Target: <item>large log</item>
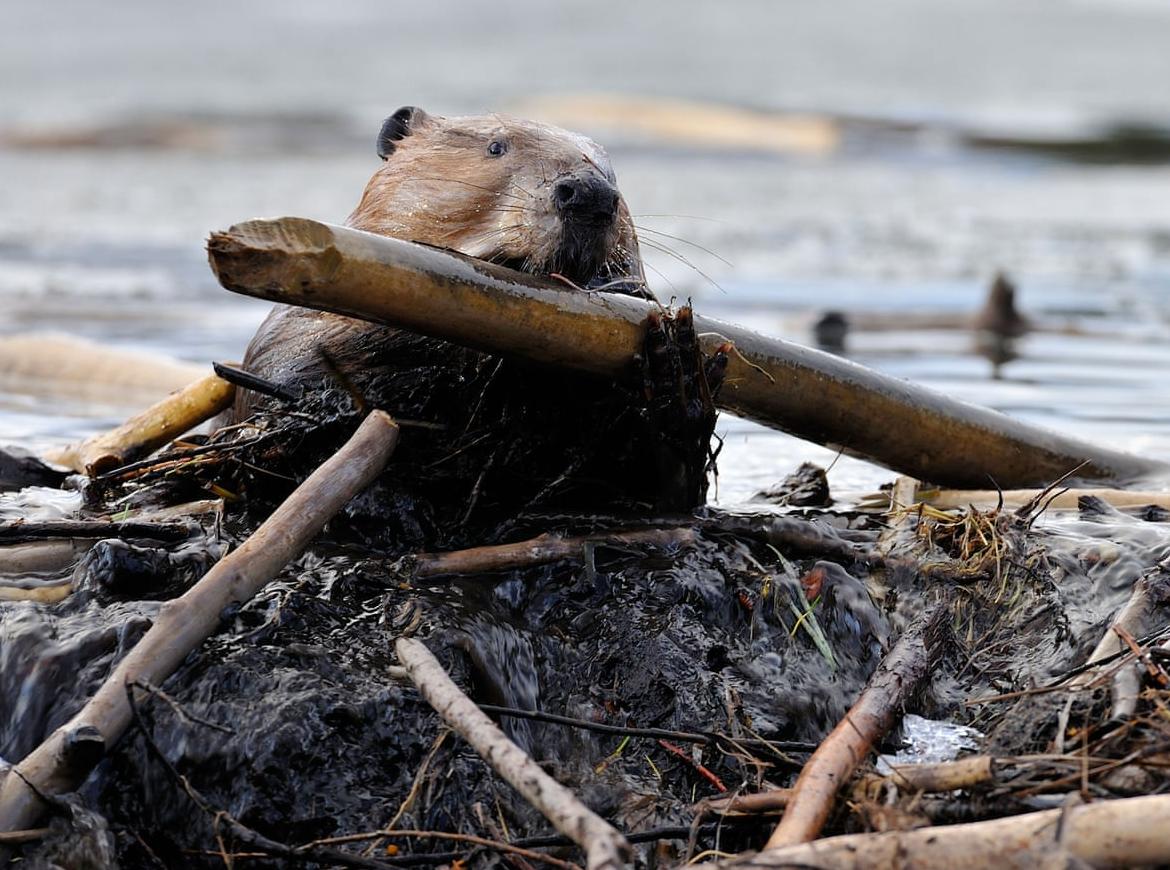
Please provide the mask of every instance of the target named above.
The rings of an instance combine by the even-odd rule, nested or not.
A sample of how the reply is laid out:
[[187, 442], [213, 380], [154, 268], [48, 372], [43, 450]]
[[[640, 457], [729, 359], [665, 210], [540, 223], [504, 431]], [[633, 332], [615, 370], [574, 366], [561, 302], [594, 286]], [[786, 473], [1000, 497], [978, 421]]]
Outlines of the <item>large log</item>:
[[[631, 356], [640, 348], [651, 303], [620, 295], [577, 291], [504, 268], [433, 248], [303, 218], [248, 221], [211, 235], [208, 244], [210, 262], [224, 288], [250, 296], [341, 313], [438, 337], [466, 346], [616, 378], [629, 377]], [[986, 486], [989, 476], [1002, 488], [1043, 485], [1079, 466], [1081, 479], [1128, 481], [1167, 470], [1167, 465], [1092, 445], [1032, 426], [827, 354], [711, 319], [696, 316], [695, 325], [708, 352], [727, 339], [735, 345], [718, 403], [724, 409], [811, 441], [866, 458], [916, 478], [954, 487]]]

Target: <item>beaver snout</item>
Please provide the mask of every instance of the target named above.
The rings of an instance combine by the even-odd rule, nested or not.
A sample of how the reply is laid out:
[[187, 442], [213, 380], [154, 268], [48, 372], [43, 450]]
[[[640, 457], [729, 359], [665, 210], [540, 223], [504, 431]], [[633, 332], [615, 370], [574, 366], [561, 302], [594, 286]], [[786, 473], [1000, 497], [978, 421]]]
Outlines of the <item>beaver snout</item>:
[[581, 223], [610, 224], [617, 215], [619, 196], [617, 188], [603, 177], [591, 171], [564, 176], [557, 180], [552, 189], [552, 203], [563, 219]]

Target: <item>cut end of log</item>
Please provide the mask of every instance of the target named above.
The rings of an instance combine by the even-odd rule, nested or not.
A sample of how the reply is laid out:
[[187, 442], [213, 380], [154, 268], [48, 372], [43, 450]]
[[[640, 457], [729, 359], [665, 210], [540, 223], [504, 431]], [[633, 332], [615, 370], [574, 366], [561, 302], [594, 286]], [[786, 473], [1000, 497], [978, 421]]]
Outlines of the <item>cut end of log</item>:
[[223, 287], [229, 290], [246, 295], [259, 296], [253, 288], [260, 286], [276, 291], [290, 282], [307, 289], [330, 281], [342, 264], [342, 258], [336, 248], [336, 238], [331, 228], [323, 223], [305, 218], [288, 217], [276, 219], [256, 219], [236, 224], [224, 231], [211, 232], [207, 241], [208, 263]]

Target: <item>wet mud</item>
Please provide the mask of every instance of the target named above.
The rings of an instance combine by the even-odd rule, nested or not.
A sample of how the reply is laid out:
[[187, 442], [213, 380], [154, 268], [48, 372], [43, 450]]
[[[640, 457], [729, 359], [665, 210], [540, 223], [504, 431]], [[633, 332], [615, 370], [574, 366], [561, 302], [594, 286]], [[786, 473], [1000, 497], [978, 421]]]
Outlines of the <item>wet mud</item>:
[[[341, 523], [248, 603], [223, 614], [220, 628], [161, 689], [134, 688], [138, 722], [101, 762], [82, 790], [54, 806], [51, 835], [21, 851], [27, 866], [221, 866], [224, 852], [257, 853], [223, 822], [220, 810], [270, 840], [292, 845], [383, 828], [469, 832], [509, 841], [551, 834], [548, 825], [440, 721], [411, 685], [395, 681], [393, 641], [404, 633], [422, 638], [472, 699], [485, 705], [558, 714], [593, 723], [723, 735], [723, 741], [684, 747], [685, 760], [654, 739], [615, 735], [495, 713], [506, 732], [549, 771], [625, 832], [666, 830], [666, 846], [638, 846], [645, 863], [698, 850], [759, 848], [772, 823], [752, 816], [690, 831], [696, 801], [722, 793], [700, 766], [731, 791], [790, 784], [809, 749], [837, 724], [897, 636], [932, 602], [948, 607], [951, 642], [912, 712], [975, 727], [987, 735], [982, 749], [1004, 756], [1042, 751], [1054, 738], [1057, 697], [1009, 696], [1043, 686], [1083, 661], [1138, 577], [1170, 554], [1170, 528], [1159, 511], [1127, 516], [1088, 502], [1077, 515], [1052, 518], [983, 517], [999, 529], [1000, 570], [988, 569], [958, 523], [919, 528], [879, 555], [883, 521], [842, 510], [760, 507], [752, 519], [703, 508], [696, 542], [664, 550], [597, 546], [582, 560], [471, 576], [415, 577], [400, 552], [372, 552], [351, 524]], [[209, 523], [185, 542], [105, 541], [95, 544], [74, 568], [76, 592], [60, 604], [0, 603], [0, 756], [15, 762], [79, 708], [149, 625], [162, 600], [179, 593], [252, 526], [247, 512], [229, 510], [224, 523]], [[393, 863], [445, 863], [461, 856], [492, 864], [491, 852], [421, 838], [396, 841], [393, 855], [376, 838], [345, 848]], [[1002, 797], [924, 804], [937, 820], [971, 818], [1042, 805], [1045, 797]], [[774, 530], [805, 521], [856, 548], [821, 559]], [[612, 525], [612, 521], [559, 518], [560, 526], [579, 534]], [[280, 859], [240, 858], [240, 866], [281, 866]], [[791, 482], [797, 493], [818, 476], [806, 469]], [[860, 819], [842, 815], [832, 829], [856, 829]], [[1131, 752], [1141, 732], [1118, 741], [1117, 752]]]

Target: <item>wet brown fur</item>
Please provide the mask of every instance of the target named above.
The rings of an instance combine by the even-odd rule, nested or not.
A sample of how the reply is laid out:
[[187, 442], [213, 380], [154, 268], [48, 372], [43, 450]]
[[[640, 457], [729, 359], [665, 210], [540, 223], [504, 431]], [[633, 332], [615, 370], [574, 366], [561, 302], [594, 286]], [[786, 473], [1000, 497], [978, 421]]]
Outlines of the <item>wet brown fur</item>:
[[[409, 133], [394, 143], [393, 151], [373, 176], [347, 222], [352, 227], [398, 238], [449, 248], [470, 256], [511, 265], [524, 271], [542, 274], [567, 271], [556, 259], [563, 229], [550, 200], [550, 187], [560, 178], [590, 166], [612, 183], [616, 182], [606, 151], [588, 138], [556, 127], [497, 114], [449, 118], [431, 116], [416, 109]], [[597, 260], [589, 274], [565, 274], [568, 279], [584, 284], [596, 277], [644, 279], [637, 239], [625, 200], [619, 200], [617, 220], [601, 240]], [[495, 158], [486, 152], [493, 141], [503, 143], [507, 152]]]
[[[597, 241], [598, 250], [580, 258], [586, 262], [573, 266], [560, 256], [566, 230], [551, 205], [551, 186], [568, 174], [593, 170], [614, 184], [615, 177], [605, 150], [584, 136], [544, 124], [497, 115], [442, 118], [408, 106], [387, 120], [378, 146], [385, 160], [369, 181], [347, 224], [362, 230], [441, 247], [539, 274], [555, 273], [580, 286], [603, 286], [643, 294], [645, 283], [636, 234], [626, 204], [619, 198], [616, 220]], [[245, 369], [286, 385], [304, 385], [331, 372], [325, 358], [359, 382], [368, 368], [380, 363], [374, 347], [386, 343], [394, 330], [339, 315], [277, 305], [253, 338], [245, 355]], [[232, 416], [236, 421], [249, 416], [257, 397], [242, 390]], [[499, 157], [488, 154], [492, 142], [503, 142], [507, 151]]]
[[[578, 510], [685, 510], [703, 501], [707, 483], [702, 472], [710, 438], [663, 431], [639, 403], [637, 387], [502, 359], [427, 337], [334, 314], [277, 305], [250, 343], [243, 365], [251, 372], [283, 385], [358, 396], [402, 420], [427, 425], [407, 430], [377, 496], [366, 495], [376, 517], [371, 534], [416, 549], [451, 547], [503, 535], [519, 511], [559, 508]], [[375, 172], [347, 223], [356, 228], [447, 248], [538, 273], [559, 273], [575, 285], [638, 292], [645, 287], [636, 239], [626, 205], [618, 199], [606, 152], [586, 138], [550, 126], [493, 115], [445, 119], [405, 108], [387, 120], [378, 143], [385, 164]], [[551, 197], [559, 178], [607, 179], [608, 217], [557, 218]], [[286, 474], [297, 479], [315, 458], [304, 444], [296, 457], [284, 456]], [[233, 416], [238, 421], [250, 416], [259, 397], [241, 389]], [[489, 154], [492, 142], [507, 143], [503, 155]], [[699, 475], [687, 472], [699, 455]]]

